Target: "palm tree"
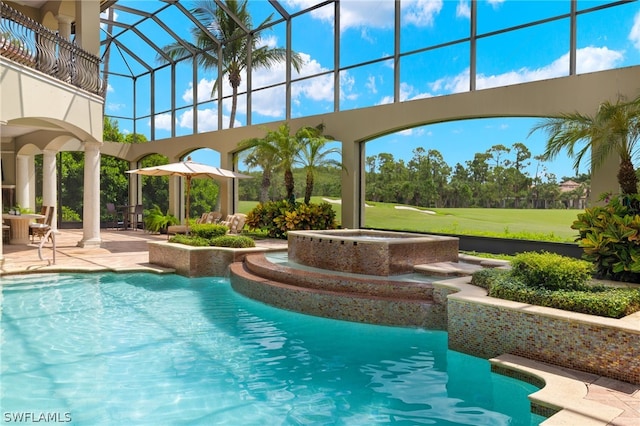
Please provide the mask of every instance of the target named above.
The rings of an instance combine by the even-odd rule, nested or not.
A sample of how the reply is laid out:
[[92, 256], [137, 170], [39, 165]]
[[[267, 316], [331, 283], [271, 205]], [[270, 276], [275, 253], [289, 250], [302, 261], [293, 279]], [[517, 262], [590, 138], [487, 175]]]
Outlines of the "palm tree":
[[[546, 131], [549, 137], [543, 157], [548, 160], [555, 158], [562, 150], [566, 150], [567, 154], [575, 159], [573, 165], [577, 172], [581, 161], [587, 153], [591, 151], [591, 164], [594, 169], [600, 167], [609, 156], [614, 153], [620, 157], [620, 164], [617, 177], [620, 188], [623, 194], [638, 194], [638, 179], [636, 175], [632, 160], [637, 153], [636, 145], [640, 139], [640, 97], [627, 103], [620, 96], [614, 104], [608, 101], [602, 103], [594, 116], [576, 113], [566, 114], [546, 119], [532, 128], [530, 135], [536, 131], [541, 130]], [[584, 143], [583, 147], [576, 151], [578, 143]]]
[[306, 181], [304, 203], [309, 204], [314, 185], [314, 178], [317, 168], [330, 165], [342, 167], [341, 163], [333, 159], [329, 158], [332, 154], [341, 154], [341, 150], [337, 148], [324, 149], [328, 142], [334, 138], [323, 135], [324, 125], [320, 125], [316, 127], [306, 127], [301, 129], [297, 134], [302, 143], [301, 149], [297, 154], [297, 162], [303, 165], [306, 170]]
[[[257, 167], [262, 169], [262, 177], [259, 198], [259, 203], [266, 203], [269, 199], [269, 189], [271, 185], [271, 180], [273, 172], [276, 171], [277, 155], [272, 149], [262, 149], [258, 146], [245, 157], [244, 162], [249, 168]], [[259, 144], [258, 139], [250, 139], [247, 143], [255, 146]]]
[[[249, 33], [252, 29], [252, 20], [247, 8], [248, 0], [226, 0], [225, 4], [229, 14], [213, 0], [200, 1], [192, 11], [193, 16], [203, 25], [192, 27], [191, 32], [196, 44], [184, 40], [175, 42], [164, 47], [164, 51], [171, 59], [175, 60], [187, 57], [191, 55], [189, 48], [201, 52], [196, 55], [198, 64], [206, 70], [211, 70], [217, 73], [219, 62], [222, 70], [215, 80], [211, 96], [220, 88], [222, 80], [226, 75], [232, 90], [232, 104], [230, 116], [229, 128], [233, 128], [236, 114], [238, 88], [241, 82], [241, 73], [246, 70], [250, 56], [251, 70], [262, 68], [268, 69], [275, 64], [285, 61], [287, 57], [287, 51], [283, 48], [273, 48], [265, 45], [259, 46], [261, 38]], [[298, 53], [291, 52], [291, 64], [296, 71], [300, 71], [304, 61]], [[262, 28], [270, 23], [273, 15], [269, 15], [257, 28]], [[161, 63], [169, 62], [161, 55], [157, 55], [157, 61]]]
[[268, 131], [264, 138], [255, 138], [242, 141], [239, 145], [240, 149], [253, 149], [260, 153], [261, 156], [272, 156], [274, 160], [273, 167], [284, 171], [284, 183], [286, 191], [286, 199], [295, 205], [294, 184], [294, 179], [292, 169], [297, 153], [300, 148], [300, 143], [296, 135], [290, 135], [290, 128], [288, 123], [284, 123], [275, 130]]

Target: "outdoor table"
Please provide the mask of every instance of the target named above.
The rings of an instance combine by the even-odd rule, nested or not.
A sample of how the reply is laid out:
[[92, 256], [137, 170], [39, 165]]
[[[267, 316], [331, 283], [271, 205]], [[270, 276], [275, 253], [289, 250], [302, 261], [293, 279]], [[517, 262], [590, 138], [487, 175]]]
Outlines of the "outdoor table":
[[9, 244], [22, 244], [26, 245], [30, 243], [29, 236], [29, 224], [36, 219], [45, 219], [46, 215], [36, 214], [21, 214], [19, 215], [7, 214], [2, 215], [3, 220], [9, 223], [10, 227], [10, 237]]

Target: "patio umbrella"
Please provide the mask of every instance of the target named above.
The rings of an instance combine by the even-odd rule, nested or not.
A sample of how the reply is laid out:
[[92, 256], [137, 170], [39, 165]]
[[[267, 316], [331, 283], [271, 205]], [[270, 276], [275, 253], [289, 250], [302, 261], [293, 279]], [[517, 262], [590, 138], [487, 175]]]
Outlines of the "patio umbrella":
[[209, 178], [216, 179], [251, 178], [251, 176], [246, 175], [228, 170], [191, 161], [190, 156], [186, 161], [142, 168], [127, 171], [127, 173], [132, 173], [150, 176], [178, 176], [186, 179], [186, 206], [185, 210], [187, 222], [189, 218], [190, 206], [190, 190], [192, 178]]

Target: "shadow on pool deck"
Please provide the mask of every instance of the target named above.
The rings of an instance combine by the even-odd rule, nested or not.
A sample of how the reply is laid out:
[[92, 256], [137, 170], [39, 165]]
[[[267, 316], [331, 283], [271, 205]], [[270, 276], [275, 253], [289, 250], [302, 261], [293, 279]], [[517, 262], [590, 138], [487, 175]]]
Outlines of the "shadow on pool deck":
[[[56, 237], [56, 263], [50, 266], [48, 260], [52, 258], [51, 244], [49, 242], [42, 251], [42, 261], [38, 253], [38, 244], [20, 245], [3, 245], [3, 259], [0, 268], [0, 275], [15, 274], [30, 272], [43, 272], [136, 271], [145, 271], [161, 273], [170, 273], [174, 271], [149, 264], [147, 241], [166, 241], [166, 235], [152, 234], [142, 231], [124, 230], [101, 230], [101, 247], [89, 248], [78, 247], [78, 242], [82, 240], [83, 230], [65, 230], [59, 231]], [[591, 400], [623, 410], [622, 414], [607, 425], [615, 426], [640, 426], [640, 387], [606, 378], [599, 378], [593, 382], [592, 378], [584, 381], [588, 388], [587, 400]], [[286, 247], [286, 242], [277, 240], [258, 241], [258, 245]], [[549, 419], [544, 425], [561, 424]], [[594, 421], [593, 425], [605, 423]]]

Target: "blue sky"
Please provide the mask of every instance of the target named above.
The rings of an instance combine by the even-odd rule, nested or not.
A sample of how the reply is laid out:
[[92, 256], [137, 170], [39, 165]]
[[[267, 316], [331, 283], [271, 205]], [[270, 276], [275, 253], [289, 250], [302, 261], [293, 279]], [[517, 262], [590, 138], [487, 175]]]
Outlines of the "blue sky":
[[[534, 27], [479, 39], [477, 46], [477, 90], [493, 87], [569, 75], [569, 20], [564, 19]], [[538, 118], [506, 118], [486, 120], [468, 120], [421, 127], [385, 136], [367, 144], [366, 155], [388, 152], [408, 162], [415, 147], [438, 150], [451, 166], [473, 159], [475, 153], [485, 151], [498, 143], [508, 147], [517, 142], [526, 143], [534, 157], [544, 151], [544, 134], [527, 135]], [[583, 73], [640, 64], [640, 1], [629, 4], [578, 16], [577, 71]], [[341, 0], [341, 43], [340, 62], [342, 66], [377, 60], [393, 54], [393, 1]], [[459, 43], [446, 47], [403, 57], [400, 78], [401, 101], [465, 92], [469, 85], [469, 43]], [[469, 37], [469, 2], [465, 0], [414, 0], [402, 2], [400, 51], [406, 52]], [[333, 69], [333, 4], [295, 18], [292, 23], [293, 49], [306, 60], [303, 69], [292, 77], [315, 75]], [[393, 102], [393, 61], [383, 61], [343, 71], [340, 76], [340, 109], [345, 110]], [[478, 2], [478, 35], [569, 12], [570, 2], [566, 0], [546, 1], [491, 0]], [[177, 67], [178, 84], [175, 95], [178, 111], [175, 125], [177, 135], [191, 134], [193, 130], [193, 87], [197, 85], [199, 102], [210, 99], [214, 79], [210, 73], [200, 70], [195, 82], [189, 65]], [[332, 110], [334, 97], [333, 76], [326, 74], [293, 84], [292, 117], [323, 113]], [[258, 124], [284, 119], [284, 86], [253, 92], [251, 122]], [[129, 117], [133, 115], [132, 85], [125, 78], [111, 78], [105, 111], [113, 116]], [[170, 107], [170, 94], [161, 82], [169, 76], [168, 70], [156, 76], [155, 108], [158, 113], [154, 119], [157, 140], [170, 136], [171, 118], [164, 111]], [[281, 63], [268, 70], [256, 70], [252, 75], [253, 90], [284, 82], [285, 66]], [[192, 25], [173, 7], [168, 7], [158, 16], [185, 39], [191, 40], [188, 31]], [[217, 130], [217, 103], [209, 102], [198, 107], [199, 132]], [[148, 77], [137, 81], [137, 115], [149, 114], [150, 97]], [[140, 29], [160, 47], [172, 40], [161, 28], [149, 21]], [[560, 157], [545, 167], [558, 178], [574, 175], [570, 159]], [[274, 11], [269, 2], [252, 0], [249, 5], [255, 26]], [[263, 44], [284, 47], [286, 26], [279, 24], [271, 31], [261, 34]], [[123, 38], [136, 54], [156, 67], [155, 54], [134, 37]], [[135, 74], [143, 72], [145, 68], [130, 60], [125, 63], [112, 53], [112, 69], [130, 70]], [[281, 0], [281, 4], [291, 13], [320, 2], [311, 0]], [[119, 1], [118, 3], [150, 11], [166, 5], [160, 1]], [[246, 124], [247, 116], [245, 96], [240, 96], [236, 126]], [[136, 132], [150, 134], [151, 117], [138, 119]], [[578, 0], [578, 11], [584, 10], [611, 2]], [[219, 160], [217, 155], [194, 154], [194, 159], [215, 164]], [[117, 12], [115, 19], [120, 22], [133, 23], [140, 18]], [[118, 119], [122, 130], [133, 131], [132, 120]], [[224, 102], [223, 125], [227, 127], [230, 102]], [[530, 173], [534, 175], [536, 162], [532, 159]], [[246, 74], [239, 91], [246, 90]], [[231, 92], [225, 81], [223, 95]], [[191, 2], [181, 2], [189, 10]]]

